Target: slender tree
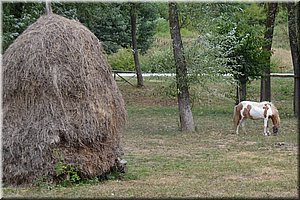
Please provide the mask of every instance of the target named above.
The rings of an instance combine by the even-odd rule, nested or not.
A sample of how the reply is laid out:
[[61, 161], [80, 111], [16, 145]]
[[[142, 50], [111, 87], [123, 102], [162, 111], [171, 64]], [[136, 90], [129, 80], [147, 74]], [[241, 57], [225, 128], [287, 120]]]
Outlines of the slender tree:
[[300, 45], [300, 2], [298, 1], [296, 5], [297, 15], [296, 13], [297, 28], [297, 37], [299, 47]]
[[136, 34], [137, 32], [137, 25], [136, 27], [137, 22], [137, 18], [136, 3], [131, 3], [130, 17], [131, 21], [131, 28], [132, 44], [134, 60], [137, 77], [137, 87], [143, 87], [144, 85], [144, 83], [141, 68], [138, 55], [137, 40]]
[[[267, 43], [263, 48], [267, 51], [271, 52], [271, 51], [273, 36], [275, 22], [276, 12], [277, 14], [278, 3], [276, 2], [272, 2], [270, 3], [266, 3], [267, 14], [266, 23], [266, 29], [264, 37], [267, 41]], [[271, 53], [267, 58], [266, 57], [267, 61], [266, 63], [267, 65], [264, 72], [264, 76], [262, 76], [261, 81], [261, 89], [260, 100], [263, 101], [271, 101], [271, 90], [270, 71], [270, 63]]]
[[297, 32], [297, 27], [299, 24], [296, 19], [296, 4], [293, 2], [289, 2], [287, 3], [288, 15], [288, 28], [289, 36], [291, 51], [292, 58], [294, 71], [294, 114], [299, 117], [300, 113], [299, 114], [300, 98], [300, 56], [299, 58], [300, 52], [300, 47], [298, 39], [299, 37], [299, 26]]
[[189, 89], [188, 83], [187, 68], [186, 60], [185, 59], [183, 46], [181, 37], [178, 17], [177, 2], [169, 2], [169, 17], [170, 31], [172, 40], [174, 57], [175, 61], [176, 71], [177, 91], [177, 95], [179, 112], [180, 123], [181, 127], [181, 131], [187, 132], [191, 132], [195, 130], [195, 126], [194, 124], [193, 117], [190, 104]]
[[[296, 17], [297, 21], [297, 31], [298, 29], [297, 34], [298, 46], [300, 50], [300, 2], [298, 2], [297, 5], [297, 13]], [[298, 111], [297, 109], [298, 116], [297, 114], [298, 122], [298, 134], [300, 131], [300, 106], [298, 106]], [[299, 100], [300, 98], [300, 92], [298, 92], [298, 98]], [[300, 90], [299, 85], [298, 86], [298, 91]], [[298, 80], [299, 78], [299, 73], [298, 75]], [[299, 83], [299, 80], [298, 81]]]

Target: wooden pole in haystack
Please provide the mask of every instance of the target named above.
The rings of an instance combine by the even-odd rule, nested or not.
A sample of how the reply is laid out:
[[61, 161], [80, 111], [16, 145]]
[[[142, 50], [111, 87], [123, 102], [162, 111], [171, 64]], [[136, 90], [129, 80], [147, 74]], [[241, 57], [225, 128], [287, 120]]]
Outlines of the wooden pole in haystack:
[[46, 0], [46, 4], [45, 13], [48, 15], [52, 14], [51, 1], [47, 0]]

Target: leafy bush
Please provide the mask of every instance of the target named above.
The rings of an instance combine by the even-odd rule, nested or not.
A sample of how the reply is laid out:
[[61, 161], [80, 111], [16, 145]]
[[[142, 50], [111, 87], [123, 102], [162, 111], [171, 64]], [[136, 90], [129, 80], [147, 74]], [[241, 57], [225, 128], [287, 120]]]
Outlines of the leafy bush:
[[148, 58], [144, 58], [145, 62], [142, 66], [142, 68], [144, 72], [159, 73], [175, 72], [175, 65], [173, 57], [173, 53], [171, 48], [167, 47], [168, 48], [156, 48], [154, 49], [150, 52], [148, 52]]
[[133, 53], [131, 49], [127, 48], [121, 48], [115, 53], [108, 55], [108, 60], [109, 64], [113, 67], [111, 68], [115, 70], [134, 71], [135, 70], [135, 66], [133, 57]]
[[62, 186], [69, 186], [75, 183], [78, 183], [81, 179], [79, 175], [79, 171], [76, 166], [68, 164], [63, 163], [65, 162], [59, 161], [55, 166], [55, 170], [58, 177], [63, 177], [62, 183]]
[[168, 20], [167, 20], [163, 18], [158, 18], [156, 21], [156, 36], [159, 37], [163, 37], [170, 36], [169, 24]]

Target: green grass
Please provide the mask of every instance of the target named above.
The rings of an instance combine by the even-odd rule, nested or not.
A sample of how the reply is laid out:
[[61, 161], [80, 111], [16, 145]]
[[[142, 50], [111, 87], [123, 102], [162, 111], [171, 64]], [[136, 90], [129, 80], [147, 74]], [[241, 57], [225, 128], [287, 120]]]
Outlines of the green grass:
[[[255, 198], [290, 197], [296, 198], [298, 191], [297, 168], [297, 125], [292, 113], [292, 91], [293, 83], [291, 79], [272, 78], [273, 98], [280, 112], [282, 123], [279, 136], [263, 136], [263, 124], [261, 120], [255, 121], [247, 120], [246, 125], [247, 135], [242, 132], [238, 135], [233, 134], [232, 123], [232, 111], [235, 100], [228, 98], [223, 98], [199, 87], [203, 96], [199, 96], [200, 101], [192, 108], [197, 131], [193, 133], [181, 133], [178, 129], [178, 115], [176, 100], [161, 95], [158, 91], [161, 86], [169, 81], [161, 78], [161, 82], [154, 82], [149, 79], [145, 79], [146, 89], [140, 89], [118, 82], [126, 102], [129, 120], [122, 138], [124, 153], [124, 159], [128, 161], [128, 172], [122, 175], [118, 179], [114, 178], [100, 182], [96, 180], [68, 187], [42, 184], [38, 187], [24, 187], [18, 188], [4, 187], [3, 191], [4, 197], [59, 197], [76, 198], [141, 197], [216, 197], [220, 198], [227, 197]], [[210, 88], [220, 93], [235, 91], [223, 82], [208, 83]], [[249, 98], [256, 100], [259, 96], [259, 81], [253, 81], [248, 88]], [[275, 145], [279, 143], [285, 143], [281, 146]]]

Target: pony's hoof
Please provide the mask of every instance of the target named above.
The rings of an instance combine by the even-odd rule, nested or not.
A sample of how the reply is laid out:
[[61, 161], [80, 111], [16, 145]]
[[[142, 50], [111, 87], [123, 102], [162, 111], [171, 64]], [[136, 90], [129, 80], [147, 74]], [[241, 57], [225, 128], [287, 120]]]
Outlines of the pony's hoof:
[[263, 134], [266, 136], [270, 136], [270, 133], [268, 132]]

